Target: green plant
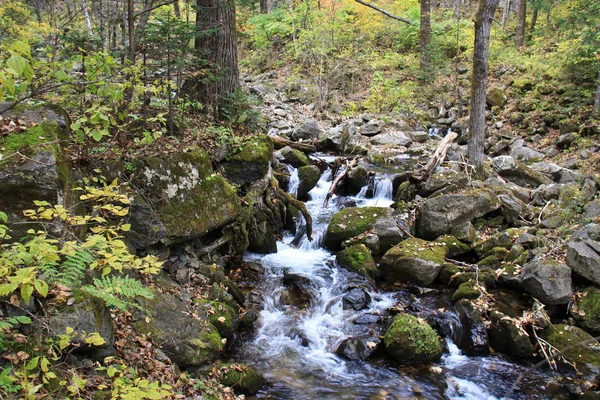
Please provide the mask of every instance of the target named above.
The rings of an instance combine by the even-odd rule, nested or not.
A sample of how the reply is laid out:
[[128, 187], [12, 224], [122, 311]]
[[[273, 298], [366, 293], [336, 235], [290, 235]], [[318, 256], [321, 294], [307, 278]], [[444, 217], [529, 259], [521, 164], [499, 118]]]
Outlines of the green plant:
[[136, 304], [132, 301], [138, 297], [143, 297], [149, 299], [153, 298], [153, 294], [148, 288], [144, 286], [136, 279], [125, 276], [105, 276], [99, 279], [94, 279], [94, 285], [86, 285], [81, 288], [83, 291], [103, 301], [109, 307], [125, 311], [132, 308], [141, 308]]

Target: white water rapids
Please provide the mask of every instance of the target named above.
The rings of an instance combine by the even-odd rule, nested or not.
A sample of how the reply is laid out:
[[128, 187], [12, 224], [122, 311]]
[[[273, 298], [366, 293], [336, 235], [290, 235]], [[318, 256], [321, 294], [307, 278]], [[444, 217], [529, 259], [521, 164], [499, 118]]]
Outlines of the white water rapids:
[[[306, 205], [313, 218], [314, 241], [310, 242], [303, 238], [297, 247], [290, 245], [294, 237], [289, 233], [278, 244], [278, 253], [265, 255], [247, 254], [246, 260], [261, 263], [265, 270], [259, 289], [263, 302], [256, 334], [251, 341], [246, 342], [238, 357], [261, 371], [271, 384], [256, 396], [271, 399], [396, 399], [412, 397], [418, 392], [428, 399], [495, 399], [489, 388], [490, 379], [499, 369], [510, 371], [511, 380], [519, 374], [515, 365], [489, 357], [464, 357], [452, 342], [448, 341], [448, 351], [438, 365], [440, 371], [432, 372], [426, 367], [414, 369], [399, 368], [384, 356], [368, 362], [347, 360], [335, 354], [335, 349], [344, 338], [368, 334], [372, 326], [353, 323], [356, 318], [369, 314], [380, 315], [399, 301], [394, 293], [379, 292], [362, 277], [338, 267], [335, 262], [335, 255], [321, 248], [324, 235], [332, 215], [343, 207], [341, 200], [355, 201], [358, 206], [389, 206], [392, 202], [392, 181], [387, 177], [377, 175], [373, 199], [366, 199], [362, 195], [343, 199], [333, 197], [326, 208], [321, 206], [331, 184], [331, 171], [326, 171], [310, 194], [310, 199]], [[288, 288], [283, 283], [284, 271], [308, 278], [312, 294], [307, 308], [299, 308], [284, 301]], [[351, 286], [367, 289], [372, 300], [367, 309], [358, 311], [343, 308], [343, 296]], [[494, 393], [503, 393], [508, 386], [500, 381]], [[290, 183], [291, 191], [298, 186]], [[383, 330], [371, 334], [383, 335]], [[292, 178], [298, 173], [291, 169]]]

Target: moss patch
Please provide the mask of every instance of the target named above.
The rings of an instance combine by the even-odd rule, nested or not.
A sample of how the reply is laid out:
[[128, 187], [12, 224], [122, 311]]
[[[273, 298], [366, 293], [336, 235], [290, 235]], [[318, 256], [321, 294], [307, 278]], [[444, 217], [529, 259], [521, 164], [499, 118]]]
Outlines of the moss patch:
[[416, 364], [433, 362], [439, 359], [442, 354], [442, 348], [440, 342], [436, 333], [426, 322], [408, 314], [400, 314], [394, 318], [390, 327], [384, 337], [384, 343], [389, 354], [395, 358], [398, 362], [408, 364]]
[[[576, 364], [578, 370], [588, 377], [594, 376], [600, 372], [600, 344], [594, 340], [592, 336], [577, 327], [560, 324], [558, 325], [552, 325], [540, 333], [541, 337], [559, 350], [563, 352], [564, 357], [569, 361]], [[592, 342], [579, 346], [572, 346], [587, 341]]]
[[371, 254], [367, 247], [363, 244], [355, 244], [336, 254], [336, 262], [342, 267], [366, 277], [376, 279], [379, 274], [378, 270]]
[[239, 324], [239, 319], [237, 313], [233, 308], [226, 304], [214, 301], [203, 300], [197, 303], [206, 311], [210, 323], [216, 327], [221, 337], [227, 338], [233, 335]]
[[447, 247], [448, 250], [447, 257], [453, 257], [467, 253], [471, 250], [470, 246], [462, 242], [455, 237], [451, 235], [444, 235], [436, 240], [435, 242]]
[[241, 364], [220, 364], [215, 367], [220, 371], [219, 381], [222, 385], [231, 387], [238, 393], [250, 395], [255, 394], [264, 383], [264, 378], [255, 371], [252, 367]]
[[452, 298], [453, 300], [470, 299], [475, 299], [479, 298], [481, 294], [473, 282], [463, 282], [454, 293]]
[[335, 250], [340, 249], [342, 242], [360, 234], [366, 231], [371, 230], [378, 219], [391, 215], [393, 209], [382, 207], [349, 207], [340, 211], [334, 215], [328, 227], [324, 242], [324, 246], [329, 249]]

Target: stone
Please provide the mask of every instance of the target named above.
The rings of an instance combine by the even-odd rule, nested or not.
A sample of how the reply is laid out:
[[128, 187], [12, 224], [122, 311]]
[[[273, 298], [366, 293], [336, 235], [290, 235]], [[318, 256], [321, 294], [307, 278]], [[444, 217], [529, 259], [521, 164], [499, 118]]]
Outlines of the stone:
[[493, 192], [487, 189], [474, 189], [460, 192], [453, 194], [447, 194], [428, 199], [420, 205], [417, 211], [416, 222], [416, 236], [428, 240], [434, 240], [439, 236], [451, 232], [463, 224], [474, 220], [500, 208], [501, 203]]
[[295, 168], [299, 168], [305, 166], [310, 165], [310, 161], [308, 157], [302, 152], [298, 150], [290, 148], [289, 146], [285, 146], [280, 150], [278, 152], [278, 158], [285, 163], [290, 165]]
[[367, 179], [368, 173], [365, 167], [360, 164], [358, 167], [352, 168], [346, 176], [343, 181], [343, 186], [344, 192], [350, 195], [355, 195], [359, 193], [363, 186], [367, 185]]
[[453, 300], [470, 299], [476, 299], [481, 296], [481, 292], [473, 282], [465, 282], [460, 284], [458, 288], [454, 293], [452, 297]]
[[[567, 361], [576, 364], [578, 371], [582, 373], [585, 379], [596, 379], [600, 371], [600, 344], [589, 334], [577, 327], [563, 324], [552, 325], [537, 334], [560, 352]], [[565, 366], [568, 370], [572, 371], [572, 366]]]
[[370, 120], [359, 128], [358, 131], [361, 135], [370, 137], [373, 136], [377, 135], [381, 133], [384, 125], [384, 121], [374, 120]]
[[519, 161], [525, 162], [538, 161], [544, 159], [545, 157], [544, 153], [537, 151], [526, 146], [521, 146], [519, 147], [513, 147], [513, 148], [510, 154], [513, 158]]
[[537, 247], [540, 243], [540, 239], [538, 238], [534, 235], [527, 233], [523, 233], [519, 235], [515, 241], [515, 245], [520, 245], [528, 249], [531, 249]]
[[384, 336], [384, 342], [386, 350], [393, 358], [401, 364], [406, 364], [415, 365], [438, 361], [441, 357], [443, 350], [436, 332], [423, 320], [418, 319], [411, 315], [403, 313], [394, 317], [390, 326]]
[[559, 132], [560, 136], [562, 136], [571, 133], [576, 133], [579, 131], [579, 127], [576, 125], [572, 123], [563, 123], [565, 124], [561, 124], [559, 128]]
[[290, 288], [290, 293], [292, 297], [292, 304], [296, 305], [301, 306], [307, 305], [311, 298], [314, 297], [315, 289], [310, 279], [306, 277], [299, 274], [289, 272], [286, 270], [284, 270], [283, 283]]
[[574, 132], [570, 132], [562, 134], [561, 134], [555, 143], [557, 147], [562, 149], [570, 147], [573, 142], [575, 141], [576, 137]]
[[377, 279], [380, 274], [378, 269], [368, 248], [363, 244], [354, 244], [341, 251], [336, 254], [336, 262], [342, 267], [356, 273], [368, 278]]
[[492, 159], [492, 166], [499, 175], [520, 186], [523, 186], [536, 188], [543, 184], [550, 184], [551, 180], [544, 175], [515, 160], [512, 156], [499, 156]]
[[300, 183], [298, 189], [298, 199], [303, 200], [308, 198], [308, 193], [315, 187], [321, 176], [321, 172], [319, 168], [313, 165], [298, 168], [298, 172]]
[[508, 225], [514, 226], [524, 220], [531, 220], [533, 217], [533, 211], [530, 206], [511, 194], [507, 193], [500, 193], [497, 198], [502, 202], [501, 213]]
[[466, 185], [468, 181], [467, 175], [448, 169], [438, 168], [422, 186], [421, 193], [422, 196], [427, 197], [451, 185], [455, 188], [463, 189]]
[[429, 242], [417, 238], [413, 238], [404, 241], [387, 251], [382, 258], [379, 267], [383, 279], [387, 282], [391, 283], [406, 282], [422, 286], [429, 286], [434, 282], [444, 265], [447, 251], [447, 247], [439, 243]]
[[584, 177], [579, 173], [557, 165], [557, 164], [546, 162], [539, 162], [531, 165], [531, 168], [545, 175], [552, 180], [557, 183], [561, 183], [561, 184], [579, 181]]
[[365, 232], [371, 230], [379, 219], [392, 216], [393, 209], [386, 207], [347, 207], [336, 213], [332, 218], [329, 224], [324, 240], [324, 247], [331, 250], [340, 250], [342, 242]]
[[579, 326], [594, 336], [600, 335], [600, 290], [595, 287], [588, 287], [575, 294], [574, 300], [570, 305], [570, 313]]
[[239, 305], [243, 306], [245, 302], [245, 296], [236, 283], [226, 276], [222, 269], [215, 264], [210, 265], [203, 264], [201, 263], [196, 269], [197, 272], [205, 276], [209, 279], [210, 283], [214, 285], [217, 284], [223, 286], [227, 291], [235, 300]]
[[218, 379], [220, 384], [233, 388], [236, 393], [244, 394], [249, 396], [256, 394], [261, 387], [265, 382], [264, 377], [258, 373], [255, 369], [250, 366], [243, 364], [219, 364], [214, 367], [219, 372]]
[[469, 300], [461, 300], [456, 303], [455, 308], [460, 320], [463, 329], [460, 332], [460, 336], [456, 342], [457, 346], [461, 349], [462, 354], [470, 356], [485, 356], [490, 354], [487, 331], [482, 319], [481, 312], [475, 308]]
[[359, 287], [352, 287], [346, 291], [342, 298], [343, 308], [347, 310], [348, 309], [352, 309], [358, 311], [367, 308], [371, 301], [371, 297], [367, 291], [363, 288]]
[[504, 107], [506, 101], [506, 97], [503, 90], [497, 87], [493, 87], [488, 90], [486, 97], [486, 102], [489, 107]]
[[218, 331], [220, 336], [224, 338], [230, 338], [239, 326], [239, 320], [238, 315], [234, 308], [226, 304], [215, 301], [201, 300], [196, 302], [199, 307], [199, 313], [213, 325]]
[[262, 135], [251, 139], [242, 146], [241, 151], [236, 152], [225, 162], [221, 164], [225, 177], [244, 188], [248, 186], [252, 183], [261, 179], [268, 173], [273, 152], [273, 144], [269, 136]]
[[570, 301], [573, 293], [571, 283], [571, 272], [570, 268], [551, 259], [536, 259], [524, 265], [522, 270], [520, 283], [524, 290], [547, 305], [566, 304]]
[[430, 137], [427, 131], [414, 131], [414, 132], [410, 132], [410, 136], [414, 142], [420, 143], [424, 143], [428, 141]]
[[600, 225], [594, 224], [588, 224], [576, 232], [573, 236], [571, 240], [567, 245], [567, 265], [575, 272], [579, 275], [597, 284], [600, 284]]
[[397, 244], [409, 237], [407, 233], [401, 230], [398, 226], [398, 222], [393, 215], [387, 215], [378, 219], [377, 219], [373, 225], [373, 230], [379, 240], [379, 250], [378, 254], [384, 253]]
[[397, 131], [395, 132], [391, 132], [379, 134], [371, 139], [371, 144], [381, 145], [400, 146], [409, 147], [412, 143], [412, 139], [404, 132]]
[[175, 364], [183, 366], [196, 366], [208, 364], [216, 359], [222, 349], [221, 337], [216, 327], [206, 319], [202, 318], [198, 319], [190, 314], [185, 303], [168, 293], [157, 293], [153, 299], [139, 299], [140, 305], [144, 311], [139, 310], [133, 313], [132, 319], [130, 324], [137, 333], [148, 335], [154, 342], [159, 344], [164, 352]]
[[435, 242], [447, 247], [448, 251], [446, 257], [451, 258], [465, 254], [471, 251], [471, 247], [468, 245], [462, 242], [455, 237], [451, 235], [445, 235], [438, 238]]
[[584, 207], [584, 211], [583, 216], [584, 219], [594, 219], [600, 216], [600, 200], [593, 200]]
[[515, 321], [499, 311], [493, 311], [489, 314], [492, 324], [488, 329], [488, 336], [490, 344], [495, 351], [505, 353], [514, 357], [528, 359], [533, 357], [533, 347], [529, 337], [526, 332], [520, 330], [515, 323]]
[[370, 358], [379, 348], [382, 342], [381, 338], [377, 335], [371, 334], [368, 334], [359, 336], [346, 338], [339, 344], [335, 351], [336, 354], [349, 360], [359, 360], [364, 361]]
[[323, 131], [316, 120], [309, 119], [302, 122], [295, 126], [291, 134], [291, 139], [296, 141], [301, 140], [310, 140], [319, 139], [323, 133]]

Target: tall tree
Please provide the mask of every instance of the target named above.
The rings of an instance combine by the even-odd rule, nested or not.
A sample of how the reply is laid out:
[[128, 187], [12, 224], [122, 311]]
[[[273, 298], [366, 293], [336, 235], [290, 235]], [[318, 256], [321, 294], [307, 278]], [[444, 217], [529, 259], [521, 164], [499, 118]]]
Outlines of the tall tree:
[[517, 23], [515, 35], [515, 48], [518, 49], [524, 46], [525, 42], [526, 18], [527, 4], [527, 0], [520, 0], [519, 7], [517, 13]]
[[431, 33], [430, 18], [430, 0], [421, 0], [420, 5], [421, 5], [420, 28], [420, 70], [425, 71], [429, 66], [430, 60], [429, 51], [428, 51]]
[[468, 145], [468, 157], [470, 161], [476, 168], [476, 176], [483, 177], [483, 165], [485, 130], [485, 109], [489, 67], [488, 66], [490, 34], [494, 14], [500, 0], [480, 0], [478, 11], [475, 18], [475, 30], [472, 83], [471, 92], [471, 104]]
[[275, 4], [274, 0], [260, 0], [260, 13], [264, 14], [268, 14], [275, 8]]

